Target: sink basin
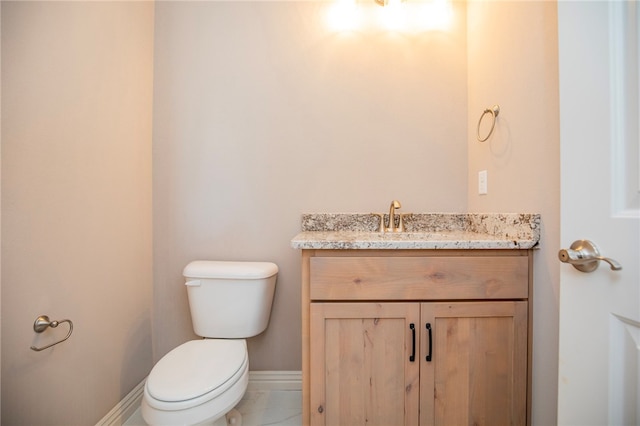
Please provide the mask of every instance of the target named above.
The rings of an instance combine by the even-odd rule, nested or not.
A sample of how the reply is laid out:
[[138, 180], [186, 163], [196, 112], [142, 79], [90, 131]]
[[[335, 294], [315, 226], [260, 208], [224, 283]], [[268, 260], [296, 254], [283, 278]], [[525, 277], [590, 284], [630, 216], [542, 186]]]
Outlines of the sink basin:
[[392, 240], [398, 239], [399, 240], [425, 240], [442, 239], [446, 239], [450, 238], [455, 235], [458, 236], [462, 233], [460, 232], [396, 232], [392, 233], [377, 233], [378, 237], [385, 239]]

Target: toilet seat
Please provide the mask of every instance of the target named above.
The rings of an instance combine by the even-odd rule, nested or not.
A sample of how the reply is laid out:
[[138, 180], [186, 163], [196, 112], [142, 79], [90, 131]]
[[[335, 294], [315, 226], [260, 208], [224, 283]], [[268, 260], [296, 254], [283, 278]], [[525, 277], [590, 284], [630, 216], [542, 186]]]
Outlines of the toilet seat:
[[168, 411], [183, 410], [203, 404], [221, 395], [234, 385], [248, 370], [248, 355], [245, 339], [234, 340], [226, 339], [204, 339], [186, 342], [171, 351], [166, 355], [155, 365], [150, 374], [145, 385], [145, 398], [148, 405], [159, 410]]

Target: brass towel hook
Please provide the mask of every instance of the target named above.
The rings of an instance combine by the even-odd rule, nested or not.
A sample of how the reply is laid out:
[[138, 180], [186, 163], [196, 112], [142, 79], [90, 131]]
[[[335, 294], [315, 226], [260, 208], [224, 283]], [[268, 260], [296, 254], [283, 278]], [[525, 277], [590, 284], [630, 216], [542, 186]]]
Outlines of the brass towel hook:
[[65, 338], [56, 342], [40, 348], [33, 346], [29, 348], [35, 351], [41, 351], [63, 342], [67, 340], [71, 335], [73, 331], [73, 324], [71, 320], [67, 319], [62, 320], [58, 321], [50, 321], [48, 315], [42, 315], [35, 319], [34, 323], [33, 328], [36, 333], [41, 333], [45, 331], [48, 327], [55, 328], [60, 324], [66, 322], [69, 324], [69, 330]]

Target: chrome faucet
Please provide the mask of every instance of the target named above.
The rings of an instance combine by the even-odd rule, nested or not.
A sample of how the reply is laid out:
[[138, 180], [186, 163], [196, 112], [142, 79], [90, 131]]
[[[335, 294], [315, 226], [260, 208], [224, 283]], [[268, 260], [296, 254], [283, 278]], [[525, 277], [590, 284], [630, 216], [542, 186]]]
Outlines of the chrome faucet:
[[398, 227], [396, 227], [395, 222], [395, 210], [401, 208], [400, 202], [394, 199], [391, 203], [389, 213], [389, 219], [388, 226], [385, 230], [385, 232], [403, 232], [402, 216], [400, 216], [400, 223]]

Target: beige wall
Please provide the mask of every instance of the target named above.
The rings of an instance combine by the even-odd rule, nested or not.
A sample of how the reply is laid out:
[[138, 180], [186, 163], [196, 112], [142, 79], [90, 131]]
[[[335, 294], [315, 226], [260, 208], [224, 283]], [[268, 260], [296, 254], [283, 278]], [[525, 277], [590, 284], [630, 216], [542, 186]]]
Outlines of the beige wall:
[[[2, 421], [8, 425], [93, 425], [141, 380], [151, 368], [151, 112], [153, 29], [153, 3], [137, 2], [2, 2]], [[28, 348], [66, 334], [66, 323], [38, 338], [31, 327], [37, 315], [48, 314], [52, 320], [70, 318], [75, 324], [70, 340], [40, 353]]]
[[[2, 252], [0, 249], [0, 318], [2, 318], [1, 300], [2, 278]], [[2, 44], [0, 40], [0, 82], [2, 81]], [[0, 129], [2, 129], [1, 98], [2, 100], [2, 85], [0, 84]], [[0, 130], [0, 177], [2, 168], [1, 166], [2, 162], [1, 151], [2, 153], [2, 133]], [[0, 319], [0, 367], [2, 358], [1, 354], [2, 352], [1, 323]], [[2, 7], [0, 7], [0, 36], [2, 33]], [[1, 384], [0, 387], [0, 424], [2, 423], [1, 410]], [[2, 229], [1, 222], [1, 213], [0, 216], [0, 242], [2, 241], [1, 230]], [[1, 185], [1, 181], [0, 184], [0, 213], [1, 211], [1, 192], [2, 194]], [[1, 367], [0, 370], [0, 384], [2, 383], [1, 376]]]
[[[533, 375], [533, 424], [538, 425], [556, 424], [557, 400], [558, 304], [559, 264], [556, 253], [559, 248], [559, 192], [560, 188], [557, 14], [556, 2], [482, 2], [469, 2], [468, 13], [469, 36], [468, 51], [469, 122], [468, 208], [473, 212], [497, 211], [534, 212], [542, 214], [542, 231], [540, 248], [535, 254], [534, 278]], [[485, 144], [476, 141], [476, 127], [482, 111], [493, 104], [500, 104], [501, 110], [493, 136]], [[488, 170], [488, 195], [478, 195], [478, 174], [480, 170]]]
[[251, 370], [300, 370], [300, 253], [290, 247], [290, 240], [300, 229], [300, 213], [324, 211], [345, 212], [385, 211], [394, 197], [402, 202], [404, 211], [465, 211], [467, 194], [466, 97], [466, 26], [464, 8], [457, 4], [453, 29], [444, 33], [403, 34], [368, 30], [346, 34], [331, 33], [323, 21], [329, 2], [162, 2], [156, 3], [154, 95], [154, 227], [154, 355], [156, 359], [178, 344], [194, 337], [181, 272], [186, 263], [193, 259], [266, 260], [278, 263], [280, 270], [271, 324], [266, 333], [249, 341]]
[[[405, 211], [529, 211], [543, 213], [542, 247], [536, 254], [535, 281], [534, 424], [555, 424], [557, 364], [557, 269], [559, 182], [556, 10], [555, 2], [469, 2], [468, 18], [463, 4], [458, 2], [452, 31], [412, 34], [366, 31], [344, 34], [330, 33], [323, 23], [326, 4], [310, 2], [158, 2], [155, 6], [144, 3], [12, 3], [2, 2], [2, 282], [2, 409], [4, 424], [92, 424], [147, 374], [154, 360], [193, 335], [180, 270], [192, 259], [254, 259], [275, 261], [281, 268], [272, 320], [268, 331], [250, 341], [251, 369], [296, 370], [300, 368], [299, 253], [288, 246], [298, 229], [302, 211], [384, 211], [393, 197], [401, 200]], [[45, 313], [56, 319], [71, 318], [76, 326], [71, 340], [38, 354], [27, 349], [34, 341], [33, 319]], [[503, 107], [495, 135], [483, 145], [475, 141], [475, 126], [483, 108], [497, 102]], [[489, 171], [489, 195], [477, 196], [477, 171]], [[151, 197], [153, 192], [153, 290], [151, 286]], [[153, 79], [153, 154], [151, 150], [151, 89]]]

